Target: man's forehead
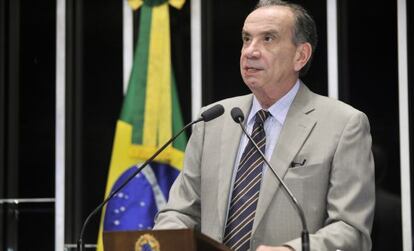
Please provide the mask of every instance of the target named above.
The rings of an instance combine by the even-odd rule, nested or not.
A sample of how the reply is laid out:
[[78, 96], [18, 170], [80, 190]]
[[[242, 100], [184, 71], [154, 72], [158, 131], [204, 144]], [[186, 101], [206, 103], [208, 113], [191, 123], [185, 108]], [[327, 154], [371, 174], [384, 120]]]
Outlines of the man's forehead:
[[288, 27], [292, 27], [294, 20], [294, 15], [292, 11], [289, 7], [283, 6], [271, 6], [267, 7], [262, 7], [255, 10], [248, 15], [244, 23], [243, 30], [248, 30], [251, 26], [255, 29], [259, 28], [265, 30], [275, 29], [277, 30]]

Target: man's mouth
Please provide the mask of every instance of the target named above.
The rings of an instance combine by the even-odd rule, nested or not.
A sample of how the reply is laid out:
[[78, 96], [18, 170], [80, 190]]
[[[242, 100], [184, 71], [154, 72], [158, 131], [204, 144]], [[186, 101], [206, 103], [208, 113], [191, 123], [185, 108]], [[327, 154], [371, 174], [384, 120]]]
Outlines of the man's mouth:
[[245, 67], [244, 70], [248, 73], [255, 73], [264, 69], [261, 68], [255, 67]]

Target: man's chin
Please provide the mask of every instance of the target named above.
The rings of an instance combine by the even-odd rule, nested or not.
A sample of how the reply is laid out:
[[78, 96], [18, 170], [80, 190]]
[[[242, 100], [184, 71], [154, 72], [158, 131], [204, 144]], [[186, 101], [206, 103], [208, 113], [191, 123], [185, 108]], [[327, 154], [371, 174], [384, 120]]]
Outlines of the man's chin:
[[245, 82], [245, 83], [248, 88], [252, 90], [255, 89], [259, 88], [261, 85], [261, 84], [258, 80], [254, 79], [247, 79], [243, 81]]

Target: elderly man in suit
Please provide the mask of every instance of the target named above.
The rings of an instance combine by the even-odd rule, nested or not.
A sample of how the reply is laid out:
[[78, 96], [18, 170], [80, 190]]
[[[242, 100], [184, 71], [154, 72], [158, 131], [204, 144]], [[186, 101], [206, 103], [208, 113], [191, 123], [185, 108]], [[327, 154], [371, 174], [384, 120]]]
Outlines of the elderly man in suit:
[[310, 91], [299, 78], [308, 68], [317, 40], [315, 24], [307, 12], [300, 6], [277, 0], [262, 0], [245, 20], [242, 32], [243, 43], [240, 60], [240, 67], [242, 78], [253, 94], [228, 99], [218, 102], [224, 106], [226, 111], [224, 115], [209, 122], [195, 126], [186, 150], [184, 168], [171, 189], [168, 204], [158, 213], [155, 229], [176, 228], [195, 228], [235, 250], [301, 250], [300, 239], [301, 225], [298, 215], [289, 198], [273, 174], [265, 164], [229, 114], [232, 107], [239, 107], [246, 115], [245, 126], [272, 165], [302, 205], [308, 222], [311, 250], [326, 251], [344, 250], [349, 251], [371, 250], [370, 234], [373, 218], [375, 192], [374, 187], [374, 166], [372, 158], [369, 122], [365, 114], [339, 101], [318, 95]]

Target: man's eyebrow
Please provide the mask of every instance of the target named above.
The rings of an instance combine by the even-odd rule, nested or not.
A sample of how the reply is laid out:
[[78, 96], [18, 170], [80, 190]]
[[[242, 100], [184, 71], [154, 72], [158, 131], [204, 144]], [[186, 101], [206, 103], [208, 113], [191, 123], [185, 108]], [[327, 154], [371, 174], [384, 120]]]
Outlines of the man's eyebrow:
[[[272, 35], [278, 37], [280, 36], [280, 34], [277, 30], [271, 29], [269, 30], [262, 31], [258, 34], [261, 35]], [[250, 36], [252, 35], [248, 32], [244, 30], [243, 29], [241, 35], [244, 36]]]
[[250, 33], [244, 30], [242, 30], [241, 35], [244, 36], [249, 36], [250, 34]]
[[271, 34], [269, 35], [275, 35], [273, 36], [279, 37], [280, 33], [276, 30], [272, 29], [271, 30], [267, 30], [260, 33], [262, 35], [267, 35]]

